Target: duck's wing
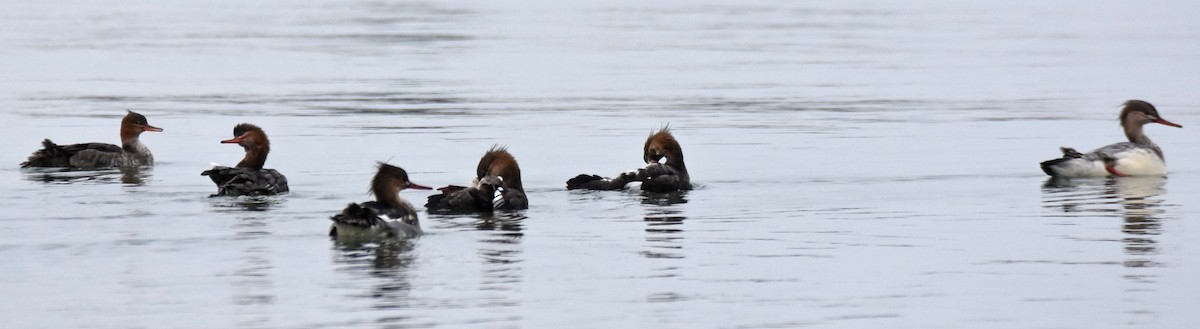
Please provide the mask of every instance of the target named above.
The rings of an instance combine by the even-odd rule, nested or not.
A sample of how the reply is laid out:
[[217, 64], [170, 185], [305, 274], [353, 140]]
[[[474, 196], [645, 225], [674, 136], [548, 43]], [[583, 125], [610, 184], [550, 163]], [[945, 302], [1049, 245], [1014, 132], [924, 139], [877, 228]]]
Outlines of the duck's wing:
[[209, 177], [218, 187], [218, 195], [236, 196], [245, 195], [251, 196], [266, 195], [273, 195], [290, 191], [285, 176], [273, 169], [255, 169], [217, 166], [200, 174]]
[[428, 211], [435, 212], [449, 213], [490, 211], [492, 207], [492, 197], [489, 189], [484, 189], [451, 185], [439, 189], [442, 193], [429, 196], [425, 205]]
[[1040, 166], [1045, 174], [1055, 177], [1074, 178], [1097, 177], [1104, 177], [1109, 175], [1105, 160], [1119, 158], [1121, 154], [1145, 147], [1138, 144], [1127, 142], [1104, 146], [1088, 153], [1081, 153], [1072, 148], [1066, 147], [1061, 147], [1062, 157], [1041, 162]]
[[638, 170], [636, 180], [642, 181], [641, 190], [660, 193], [691, 189], [690, 181], [686, 174], [672, 167], [662, 164], [651, 164]]
[[493, 200], [493, 208], [497, 210], [520, 210], [528, 208], [528, 200], [525, 193], [520, 190], [508, 188], [504, 188], [497, 192]]
[[381, 222], [379, 215], [379, 208], [374, 201], [369, 201], [361, 204], [355, 203], [351, 203], [340, 213], [330, 217], [331, 221], [343, 225], [347, 225], [357, 227], [366, 228], [377, 225]]
[[1109, 145], [1099, 148], [1083, 156], [1090, 160], [1098, 160], [1102, 161], [1107, 158], [1118, 159], [1122, 158], [1124, 154], [1128, 154], [1130, 152], [1152, 152], [1157, 153], [1158, 151], [1152, 146], [1129, 142], [1122, 142]]
[[607, 178], [596, 175], [582, 174], [570, 179], [565, 183], [568, 190], [584, 189], [587, 190], [619, 190], [624, 189], [627, 184], [635, 179], [637, 172], [624, 172], [613, 178]]
[[94, 168], [113, 167], [119, 165], [124, 151], [119, 146], [103, 143], [85, 143], [65, 145], [58, 145], [46, 138], [42, 143], [43, 148], [30, 155], [26, 161], [22, 163], [20, 167], [61, 167]]

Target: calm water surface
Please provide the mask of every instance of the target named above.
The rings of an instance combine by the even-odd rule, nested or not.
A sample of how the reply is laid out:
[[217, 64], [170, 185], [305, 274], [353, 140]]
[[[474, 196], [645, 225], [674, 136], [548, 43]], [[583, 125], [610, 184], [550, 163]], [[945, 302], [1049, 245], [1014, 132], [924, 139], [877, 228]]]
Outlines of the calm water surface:
[[[0, 243], [0, 316], [11, 328], [140, 328], [551, 327], [756, 328], [1186, 328], [1200, 325], [1194, 302], [1200, 293], [1200, 226], [1190, 222], [1200, 211], [1200, 103], [1194, 95], [1200, 83], [1200, 6], [1156, 1], [1114, 4], [1045, 1], [1000, 3], [575, 1], [569, 3], [368, 1], [171, 1], [50, 1], [0, 3]], [[374, 160], [401, 165], [422, 185], [462, 184], [469, 180], [479, 156], [492, 144], [507, 144], [521, 162], [532, 208], [524, 212], [486, 216], [424, 216], [425, 237], [411, 241], [347, 245], [328, 240], [328, 217], [350, 202], [365, 202]], [[1185, 129], [1154, 126], [1146, 129], [1169, 157], [1171, 178], [1049, 181], [1036, 166], [1065, 146], [1089, 149], [1123, 139], [1115, 119], [1121, 101], [1144, 98]], [[143, 135], [159, 164], [140, 171], [59, 172], [16, 168], [47, 137], [61, 143], [117, 140], [117, 124], [125, 109], [138, 110], [166, 132]], [[684, 147], [697, 190], [671, 196], [564, 191], [564, 180], [582, 172], [609, 175], [638, 166], [643, 138], [668, 122]], [[198, 173], [213, 163], [236, 163], [241, 148], [218, 144], [241, 121], [262, 125], [274, 143], [268, 165], [288, 175], [293, 193], [266, 199], [207, 198], [216, 188]], [[401, 196], [420, 205], [426, 192], [407, 191]]]

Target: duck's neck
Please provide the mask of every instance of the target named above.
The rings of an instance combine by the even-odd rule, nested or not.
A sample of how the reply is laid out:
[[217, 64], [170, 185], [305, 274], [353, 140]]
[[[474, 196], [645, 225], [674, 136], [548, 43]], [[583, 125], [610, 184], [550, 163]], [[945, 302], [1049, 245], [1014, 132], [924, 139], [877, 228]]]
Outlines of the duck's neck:
[[237, 164], [237, 167], [255, 169], [261, 169], [264, 167], [269, 151], [269, 146], [265, 145], [257, 145], [255, 146], [247, 147], [244, 158]]
[[682, 152], [673, 152], [667, 156], [667, 160], [664, 164], [675, 169], [686, 175], [687, 171], [684, 159]]
[[144, 153], [148, 153], [148, 148], [143, 144], [142, 144], [138, 138], [139, 137], [135, 135], [130, 137], [123, 136], [122, 141], [122, 147], [124, 151], [131, 153], [135, 153], [139, 154]]
[[1160, 159], [1166, 159], [1160, 147], [1155, 144], [1149, 137], [1144, 134], [1143, 129], [1143, 125], [1139, 124], [1127, 124], [1123, 126], [1124, 132], [1130, 142], [1150, 148], [1157, 154]]
[[1124, 125], [1123, 124], [1124, 132], [1129, 141], [1138, 144], [1144, 145], [1151, 146], [1155, 145], [1148, 136], [1145, 135], [1143, 131], [1143, 125], [1134, 123], [1129, 123]]
[[154, 162], [153, 156], [149, 149], [135, 136], [132, 138], [123, 140], [122, 147], [128, 162], [123, 165], [152, 165]]
[[376, 198], [376, 202], [382, 205], [388, 209], [398, 209], [403, 207], [407, 203], [398, 196], [399, 188], [392, 186], [377, 186], [373, 188], [373, 193]]
[[504, 177], [504, 183], [505, 187], [512, 189], [517, 190], [524, 192], [523, 186], [520, 174], [521, 173], [518, 172], [507, 175], [509, 177]]

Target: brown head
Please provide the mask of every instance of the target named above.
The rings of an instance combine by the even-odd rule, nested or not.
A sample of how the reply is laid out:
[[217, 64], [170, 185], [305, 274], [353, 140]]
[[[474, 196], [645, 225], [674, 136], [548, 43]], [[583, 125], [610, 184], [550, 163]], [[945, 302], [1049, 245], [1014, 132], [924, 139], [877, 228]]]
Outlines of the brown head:
[[1150, 123], [1156, 123], [1179, 128], [1182, 128], [1182, 126], [1161, 118], [1155, 107], [1150, 103], [1140, 100], [1130, 100], [1124, 103], [1124, 107], [1120, 115], [1120, 121], [1122, 126], [1128, 127], [1132, 125], [1142, 125]]
[[408, 189], [430, 190], [432, 188], [412, 183], [409, 179], [407, 172], [404, 169], [381, 162], [378, 162], [378, 170], [371, 183], [371, 193], [375, 195], [376, 201], [391, 209], [399, 208], [402, 202], [397, 195], [401, 190]]
[[644, 147], [644, 161], [648, 164], [658, 163], [664, 158], [666, 158], [666, 165], [678, 169], [686, 171], [686, 167], [681, 146], [669, 131], [669, 127], [665, 127], [650, 135], [646, 141]]
[[1143, 125], [1150, 123], [1156, 123], [1174, 127], [1182, 128], [1182, 126], [1161, 118], [1154, 106], [1147, 102], [1139, 100], [1130, 100], [1125, 103], [1119, 118], [1125, 134], [1130, 142], [1151, 146], [1162, 158], [1162, 152], [1143, 132]]
[[521, 178], [521, 171], [517, 162], [513, 156], [508, 152], [506, 147], [497, 145], [493, 145], [482, 157], [477, 167], [477, 175], [476, 179], [481, 179], [487, 176], [500, 176], [507, 188], [523, 191], [523, 184]]
[[234, 127], [233, 132], [234, 138], [221, 141], [221, 143], [230, 144], [236, 143], [244, 148], [246, 154], [242, 161], [238, 163], [237, 167], [257, 169], [262, 169], [265, 163], [268, 154], [270, 150], [270, 142], [264, 131], [259, 127], [255, 125], [247, 123], [242, 123]]
[[131, 142], [139, 137], [141, 133], [148, 131], [158, 132], [162, 132], [163, 129], [149, 125], [146, 117], [136, 112], [128, 111], [127, 115], [122, 120], [120, 132], [122, 143], [127, 143]]

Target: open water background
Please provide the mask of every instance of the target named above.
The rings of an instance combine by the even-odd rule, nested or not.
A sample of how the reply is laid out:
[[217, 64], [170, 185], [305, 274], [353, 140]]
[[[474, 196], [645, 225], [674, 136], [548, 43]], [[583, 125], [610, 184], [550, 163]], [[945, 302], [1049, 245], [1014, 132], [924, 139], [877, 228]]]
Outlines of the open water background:
[[[0, 319], [13, 328], [500, 328], [533, 327], [760, 328], [1187, 328], [1200, 326], [1200, 226], [1191, 222], [1200, 212], [1200, 99], [1200, 5], [1165, 1], [1117, 2], [1043, 1], [970, 2], [616, 1], [86, 1], [0, 1], [0, 165]], [[479, 156], [493, 144], [507, 144], [520, 161], [532, 208], [516, 214], [422, 217], [426, 237], [396, 243], [344, 245], [328, 240], [328, 218], [350, 202], [363, 202], [375, 160], [406, 167], [414, 181], [427, 185], [463, 184], [470, 179]], [[1146, 132], [1166, 150], [1170, 179], [1127, 178], [1049, 184], [1036, 163], [1059, 155], [1058, 146], [1092, 149], [1124, 139], [1115, 120], [1123, 100], [1147, 99], [1185, 129], [1151, 125]], [[142, 172], [47, 172], [17, 168], [45, 137], [60, 143], [117, 142], [117, 124], [126, 109], [140, 112], [166, 132], [142, 135], [159, 163]], [[579, 173], [613, 174], [639, 166], [643, 138], [668, 123], [683, 145], [697, 190], [667, 198], [635, 192], [567, 192], [562, 182]], [[241, 121], [261, 125], [274, 143], [267, 165], [287, 175], [294, 193], [264, 200], [209, 198], [216, 188], [198, 173], [214, 162], [236, 164], [241, 148], [218, 144]], [[420, 206], [426, 192], [406, 190], [401, 196]]]

